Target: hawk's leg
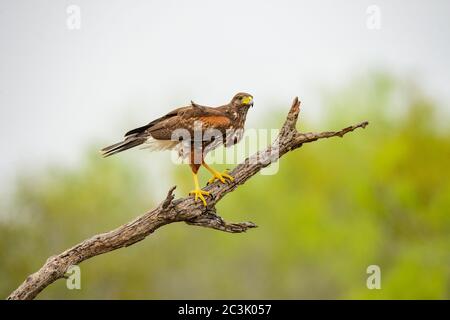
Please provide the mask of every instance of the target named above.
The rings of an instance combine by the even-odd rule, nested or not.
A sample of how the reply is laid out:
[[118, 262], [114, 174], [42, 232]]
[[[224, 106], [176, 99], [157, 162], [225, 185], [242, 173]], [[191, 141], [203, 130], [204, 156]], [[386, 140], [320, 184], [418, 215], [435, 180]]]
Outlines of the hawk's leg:
[[213, 176], [212, 178], [208, 180], [207, 184], [210, 184], [214, 182], [217, 180], [221, 181], [223, 183], [228, 183], [228, 181], [234, 181], [234, 178], [225, 171], [226, 172], [221, 173], [217, 171], [208, 165], [203, 160], [202, 164]]
[[194, 196], [195, 202], [199, 199], [202, 201], [204, 206], [207, 206], [206, 199], [205, 201], [204, 195], [206, 196], [210, 196], [210, 193], [201, 189], [199, 185], [198, 177], [197, 175], [200, 165], [190, 164], [192, 170], [194, 181], [195, 189], [190, 192], [189, 194]]

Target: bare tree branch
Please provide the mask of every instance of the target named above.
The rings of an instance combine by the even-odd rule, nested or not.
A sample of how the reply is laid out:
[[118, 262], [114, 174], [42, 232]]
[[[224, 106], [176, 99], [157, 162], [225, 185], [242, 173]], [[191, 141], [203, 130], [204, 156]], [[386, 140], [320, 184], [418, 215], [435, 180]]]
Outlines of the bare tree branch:
[[207, 211], [200, 216], [192, 220], [185, 221], [187, 224], [205, 227], [232, 233], [240, 233], [244, 232], [248, 229], [258, 227], [254, 223], [250, 222], [234, 223], [227, 223], [219, 216], [213, 211]]
[[170, 223], [183, 221], [190, 225], [205, 227], [232, 233], [239, 233], [244, 232], [248, 229], [257, 227], [252, 222], [228, 223], [216, 214], [215, 206], [224, 196], [237, 188], [265, 167], [276, 161], [287, 152], [297, 149], [305, 143], [313, 142], [319, 139], [328, 138], [337, 136], [341, 137], [358, 128], [363, 128], [368, 125], [367, 121], [343, 129], [339, 131], [314, 133], [299, 133], [295, 128], [300, 109], [300, 101], [295, 97], [285, 122], [280, 131], [279, 135], [271, 145], [249, 157], [243, 162], [235, 167], [230, 174], [236, 179], [227, 185], [216, 182], [203, 189], [210, 192], [212, 197], [208, 199], [208, 204], [205, 208], [201, 202], [195, 202], [193, 197], [182, 198], [175, 200], [173, 194], [175, 187], [170, 189], [165, 200], [156, 208], [138, 217], [134, 220], [111, 231], [96, 235], [55, 256], [51, 256], [39, 270], [29, 276], [15, 291], [11, 293], [8, 299], [33, 299], [44, 289], [56, 280], [64, 277], [66, 272], [71, 265], [76, 265], [92, 257], [131, 245], [142, 240], [159, 228]]

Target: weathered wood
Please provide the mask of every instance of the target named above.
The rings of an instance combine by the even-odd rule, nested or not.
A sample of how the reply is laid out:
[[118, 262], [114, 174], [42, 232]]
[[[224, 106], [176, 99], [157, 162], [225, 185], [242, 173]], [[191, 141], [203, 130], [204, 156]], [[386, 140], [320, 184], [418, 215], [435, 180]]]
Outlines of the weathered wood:
[[85, 260], [120, 248], [129, 246], [144, 239], [159, 228], [170, 223], [183, 221], [190, 225], [200, 226], [232, 233], [241, 233], [257, 226], [251, 222], [233, 223], [226, 223], [216, 212], [215, 206], [224, 196], [233, 191], [265, 167], [276, 161], [287, 152], [297, 149], [305, 143], [313, 142], [319, 139], [338, 136], [340, 137], [358, 128], [363, 128], [368, 125], [367, 121], [343, 129], [339, 131], [312, 133], [300, 133], [295, 129], [300, 109], [300, 101], [295, 98], [284, 124], [277, 138], [269, 147], [256, 153], [234, 168], [230, 174], [236, 179], [228, 184], [216, 182], [203, 189], [210, 192], [212, 197], [208, 198], [208, 204], [205, 208], [201, 202], [195, 202], [192, 197], [182, 198], [175, 200], [173, 193], [175, 186], [170, 189], [166, 198], [158, 207], [138, 217], [132, 221], [106, 233], [96, 235], [55, 256], [48, 258], [45, 264], [36, 272], [30, 275], [15, 291], [11, 293], [8, 299], [33, 299], [44, 289], [55, 281], [63, 277], [70, 266], [79, 264]]

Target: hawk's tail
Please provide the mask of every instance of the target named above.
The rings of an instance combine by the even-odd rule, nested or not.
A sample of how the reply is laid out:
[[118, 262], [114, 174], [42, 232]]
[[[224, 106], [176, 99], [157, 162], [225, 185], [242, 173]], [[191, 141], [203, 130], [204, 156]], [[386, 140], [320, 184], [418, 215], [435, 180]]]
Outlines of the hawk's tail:
[[124, 141], [108, 146], [104, 148], [100, 151], [103, 157], [107, 157], [126, 150], [134, 147], [140, 145], [146, 141], [146, 138], [140, 137], [127, 137]]

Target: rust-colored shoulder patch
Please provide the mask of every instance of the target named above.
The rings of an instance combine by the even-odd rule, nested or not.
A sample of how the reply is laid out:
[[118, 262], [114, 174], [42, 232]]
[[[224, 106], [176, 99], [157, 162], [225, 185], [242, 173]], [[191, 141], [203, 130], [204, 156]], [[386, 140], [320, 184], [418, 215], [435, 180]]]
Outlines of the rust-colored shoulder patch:
[[231, 122], [229, 118], [225, 116], [222, 116], [214, 115], [212, 116], [205, 116], [199, 117], [199, 120], [206, 124], [211, 126], [214, 127], [224, 127], [229, 126]]

